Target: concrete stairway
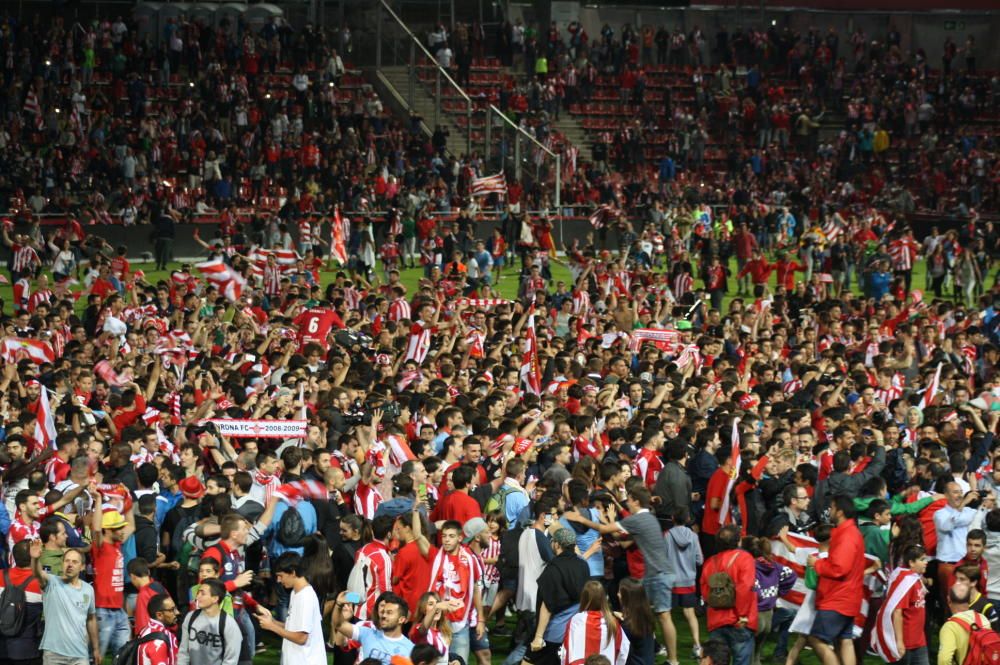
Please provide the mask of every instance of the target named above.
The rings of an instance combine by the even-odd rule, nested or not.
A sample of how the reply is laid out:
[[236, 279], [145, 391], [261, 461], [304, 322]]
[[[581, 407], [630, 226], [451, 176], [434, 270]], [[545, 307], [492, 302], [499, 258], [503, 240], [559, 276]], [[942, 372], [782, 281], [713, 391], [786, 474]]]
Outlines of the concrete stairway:
[[[409, 66], [384, 66], [374, 73], [386, 87], [391, 88], [389, 92], [395, 96], [398, 103], [407, 109], [407, 97], [409, 89]], [[434, 130], [434, 113], [435, 103], [432, 91], [427, 89], [420, 81], [415, 81], [412, 103], [412, 110], [421, 116], [426, 132], [430, 135]], [[460, 156], [466, 152], [466, 132], [460, 129], [453, 121], [451, 116], [442, 110], [439, 116], [439, 123], [448, 130], [449, 136], [447, 146], [448, 152], [456, 156]]]
[[583, 127], [579, 119], [569, 114], [569, 112], [564, 110], [560, 114], [560, 119], [553, 123], [554, 128], [565, 136], [571, 144], [579, 150], [580, 158], [590, 160], [590, 147], [592, 139], [588, 136], [588, 132]]

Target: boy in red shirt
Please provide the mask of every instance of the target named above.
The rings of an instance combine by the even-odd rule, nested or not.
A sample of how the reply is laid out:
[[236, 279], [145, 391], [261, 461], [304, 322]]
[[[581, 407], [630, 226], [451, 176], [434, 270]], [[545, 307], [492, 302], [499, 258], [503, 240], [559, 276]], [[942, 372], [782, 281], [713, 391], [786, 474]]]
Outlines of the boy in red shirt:
[[[116, 510], [103, 511], [95, 507], [92, 525], [93, 539], [91, 554], [93, 563], [95, 602], [99, 628], [99, 648], [102, 659], [109, 648], [116, 654], [132, 636], [127, 615], [123, 608], [124, 597], [125, 569], [122, 545], [135, 531], [133, 507], [129, 506], [126, 518]], [[100, 496], [95, 500], [100, 507]]]

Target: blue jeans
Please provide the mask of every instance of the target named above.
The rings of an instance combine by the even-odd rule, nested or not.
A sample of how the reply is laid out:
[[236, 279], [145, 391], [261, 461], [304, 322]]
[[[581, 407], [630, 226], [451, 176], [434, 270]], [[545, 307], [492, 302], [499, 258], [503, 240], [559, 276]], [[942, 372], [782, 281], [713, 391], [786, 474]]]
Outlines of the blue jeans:
[[777, 634], [775, 653], [787, 654], [789, 636], [788, 629], [795, 616], [795, 612], [784, 608], [775, 608], [772, 620], [771, 631]]
[[116, 654], [129, 639], [131, 635], [131, 630], [126, 612], [122, 609], [96, 608], [99, 631], [99, 645], [102, 659], [110, 648], [112, 654]]
[[528, 645], [524, 643], [518, 643], [513, 647], [511, 651], [505, 659], [502, 665], [516, 665], [522, 662], [527, 652]]
[[713, 639], [720, 639], [729, 646], [733, 660], [733, 665], [751, 665], [754, 647], [754, 633], [747, 628], [738, 628], [734, 626], [725, 626], [710, 632], [709, 637]]
[[468, 663], [470, 648], [470, 630], [468, 626], [464, 628], [453, 632], [451, 645], [449, 650], [450, 654], [462, 658], [463, 662]]
[[249, 614], [245, 609], [241, 608], [235, 612], [235, 618], [243, 633], [243, 640], [246, 647], [241, 652], [240, 662], [252, 662], [256, 651], [256, 641], [254, 625]]

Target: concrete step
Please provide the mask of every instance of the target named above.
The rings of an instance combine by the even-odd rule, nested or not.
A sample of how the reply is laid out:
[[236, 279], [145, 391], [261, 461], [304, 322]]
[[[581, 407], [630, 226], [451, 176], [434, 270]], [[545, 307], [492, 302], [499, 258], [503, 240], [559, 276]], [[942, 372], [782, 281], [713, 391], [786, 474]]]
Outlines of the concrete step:
[[[409, 93], [409, 66], [383, 66], [379, 71], [384, 81], [393, 88], [398, 99], [403, 105], [407, 106], [422, 117], [427, 132], [431, 133], [435, 130], [434, 123], [434, 115], [435, 103], [432, 92], [418, 81], [414, 83], [412, 100], [407, 100]], [[439, 115], [438, 121], [449, 133], [447, 144], [447, 149], [452, 155], [459, 156], [467, 151], [466, 133], [457, 126], [450, 115], [442, 111]]]

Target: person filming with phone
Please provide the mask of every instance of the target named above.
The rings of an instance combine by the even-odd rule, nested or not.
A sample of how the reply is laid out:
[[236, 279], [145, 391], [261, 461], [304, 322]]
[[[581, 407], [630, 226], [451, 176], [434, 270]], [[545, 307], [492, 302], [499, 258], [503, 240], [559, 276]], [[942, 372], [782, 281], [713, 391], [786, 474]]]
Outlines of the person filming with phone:
[[369, 658], [379, 659], [386, 665], [390, 665], [393, 656], [409, 657], [414, 645], [403, 633], [403, 626], [409, 615], [409, 609], [405, 601], [399, 596], [391, 592], [386, 592], [380, 595], [375, 604], [374, 626], [363, 623], [351, 623], [355, 608], [361, 599], [357, 593], [342, 592], [338, 595], [333, 612], [333, 625], [337, 626], [338, 637], [354, 641], [360, 644], [359, 662]]

